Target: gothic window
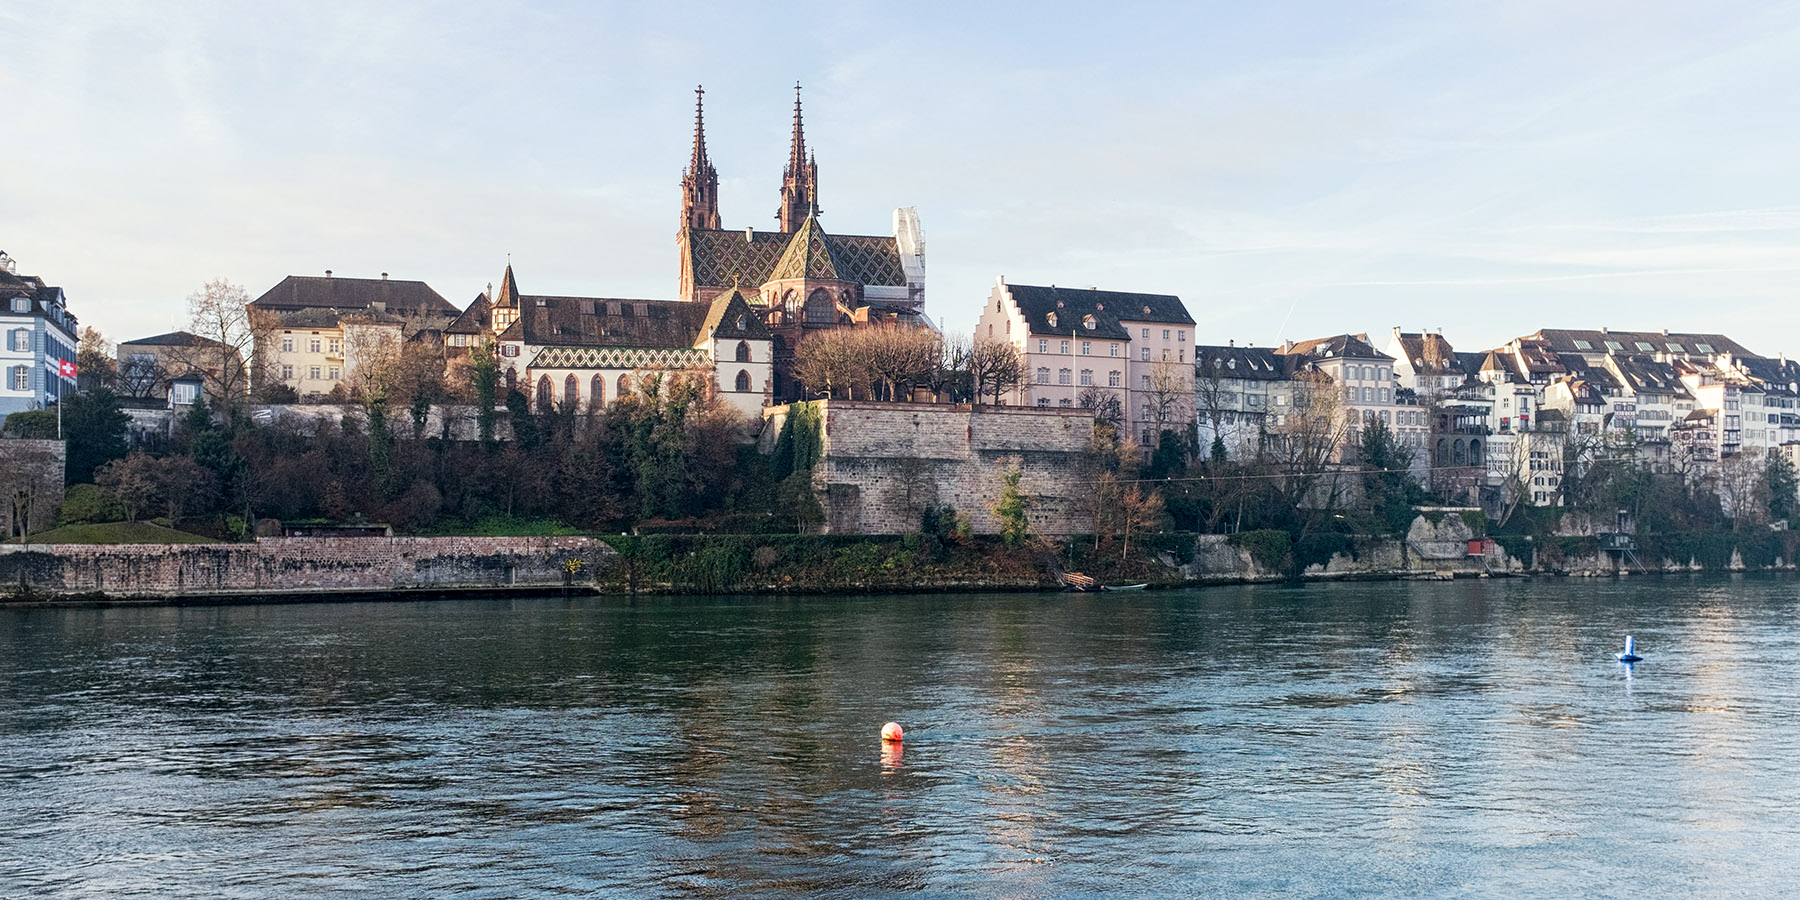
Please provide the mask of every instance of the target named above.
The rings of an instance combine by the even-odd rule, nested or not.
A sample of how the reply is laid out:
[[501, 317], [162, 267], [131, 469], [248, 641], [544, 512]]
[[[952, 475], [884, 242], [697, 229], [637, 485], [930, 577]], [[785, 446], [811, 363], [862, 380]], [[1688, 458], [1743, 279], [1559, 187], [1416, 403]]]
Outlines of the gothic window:
[[738, 392], [747, 392], [751, 390], [751, 378], [748, 372], [744, 370], [740, 370], [736, 377], [735, 388]]
[[551, 409], [553, 398], [553, 389], [551, 381], [547, 375], [542, 375], [537, 383], [536, 392], [536, 408], [538, 412], [547, 412]]
[[506, 390], [509, 394], [517, 388], [517, 380], [516, 369], [508, 368], [504, 376]]
[[631, 390], [631, 379], [629, 375], [621, 374], [617, 380], [617, 399], [622, 400], [628, 396]]
[[605, 400], [605, 383], [604, 376], [597, 374], [592, 377], [590, 390], [591, 394], [589, 402], [591, 410], [596, 412], [603, 408]]
[[563, 401], [566, 407], [571, 410], [575, 409], [579, 401], [579, 380], [577, 376], [571, 373], [565, 378]]
[[741, 362], [751, 362], [752, 360], [750, 347], [746, 341], [741, 341], [737, 344], [736, 351], [736, 361]]
[[808, 297], [805, 306], [805, 324], [824, 325], [834, 324], [837, 319], [836, 309], [828, 293], [823, 289], [816, 289]]

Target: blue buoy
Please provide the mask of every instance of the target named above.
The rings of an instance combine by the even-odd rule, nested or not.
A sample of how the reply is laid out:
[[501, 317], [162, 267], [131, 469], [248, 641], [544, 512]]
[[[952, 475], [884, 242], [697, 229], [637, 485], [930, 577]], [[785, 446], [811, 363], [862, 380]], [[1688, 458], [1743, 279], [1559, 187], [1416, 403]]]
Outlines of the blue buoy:
[[1631, 663], [1641, 661], [1641, 657], [1635, 653], [1635, 642], [1633, 637], [1628, 635], [1625, 639], [1624, 651], [1617, 655], [1617, 659], [1621, 662]]

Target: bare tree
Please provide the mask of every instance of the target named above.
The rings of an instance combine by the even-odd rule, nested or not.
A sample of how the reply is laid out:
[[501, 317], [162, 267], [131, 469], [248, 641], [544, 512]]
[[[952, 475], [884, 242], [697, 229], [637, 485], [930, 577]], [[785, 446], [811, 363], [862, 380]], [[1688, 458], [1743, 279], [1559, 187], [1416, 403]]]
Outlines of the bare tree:
[[1203, 426], [1210, 437], [1202, 442], [1202, 452], [1213, 437], [1223, 439], [1226, 415], [1236, 415], [1238, 404], [1238, 393], [1231, 374], [1220, 357], [1196, 348], [1193, 381], [1194, 402], [1198, 424]]
[[1150, 373], [1149, 389], [1143, 392], [1143, 401], [1149, 420], [1155, 427], [1154, 440], [1160, 442], [1162, 432], [1176, 425], [1183, 425], [1191, 420], [1194, 407], [1194, 371], [1188, 364], [1175, 362], [1165, 358], [1154, 365]]
[[1004, 394], [1020, 387], [1026, 379], [1025, 362], [1015, 345], [1009, 342], [983, 339], [975, 341], [970, 350], [968, 361], [968, 368], [976, 400], [984, 396], [993, 396], [993, 405], [999, 405]]
[[55, 442], [36, 440], [0, 439], [0, 489], [6, 496], [9, 521], [8, 537], [24, 537], [53, 523], [63, 495], [64, 469], [63, 458], [55, 451]]
[[262, 356], [277, 326], [275, 317], [269, 312], [250, 308], [246, 290], [224, 279], [216, 279], [205, 284], [188, 298], [190, 318], [188, 331], [204, 339], [191, 345], [166, 348], [166, 355], [171, 363], [202, 375], [206, 392], [218, 408], [228, 413], [242, 407], [258, 380]]
[[1340, 499], [1339, 479], [1325, 477], [1342, 454], [1350, 425], [1341, 391], [1329, 375], [1312, 368], [1295, 374], [1293, 404], [1278, 424], [1269, 429], [1269, 439], [1261, 450], [1265, 459], [1282, 477], [1276, 482], [1286, 501], [1297, 507], [1312, 506], [1335, 507]]
[[1748, 526], [1763, 524], [1767, 521], [1768, 501], [1768, 489], [1764, 477], [1765, 459], [1754, 452], [1740, 452], [1718, 463], [1715, 469], [1719, 496], [1724, 513], [1733, 520], [1733, 530], [1741, 530]]
[[794, 374], [810, 392], [824, 394], [826, 398], [849, 398], [852, 386], [865, 380], [863, 368], [850, 347], [846, 330], [828, 329], [809, 334], [796, 346], [793, 368]]
[[1077, 403], [1082, 408], [1091, 410], [1096, 423], [1104, 423], [1116, 431], [1122, 428], [1126, 415], [1122, 399], [1117, 391], [1097, 386], [1088, 386], [1083, 388], [1077, 397]]
[[870, 379], [871, 396], [897, 401], [909, 399], [911, 386], [928, 382], [940, 366], [943, 349], [940, 337], [929, 329], [889, 325], [850, 331], [846, 340], [854, 355], [863, 358], [863, 367]]
[[81, 391], [89, 391], [99, 387], [112, 387], [117, 373], [116, 347], [92, 326], [86, 326], [81, 332], [77, 350], [78, 386]]

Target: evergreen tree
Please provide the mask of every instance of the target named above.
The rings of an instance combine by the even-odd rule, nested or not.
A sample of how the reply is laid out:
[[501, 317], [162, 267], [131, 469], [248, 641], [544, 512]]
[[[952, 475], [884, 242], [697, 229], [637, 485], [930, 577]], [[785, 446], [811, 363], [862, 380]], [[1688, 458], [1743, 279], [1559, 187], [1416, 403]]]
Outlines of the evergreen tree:
[[1776, 451], [1770, 453], [1765, 464], [1764, 478], [1768, 493], [1771, 518], [1777, 521], [1785, 519], [1792, 522], [1797, 504], [1800, 500], [1800, 476], [1793, 462], [1783, 453]]

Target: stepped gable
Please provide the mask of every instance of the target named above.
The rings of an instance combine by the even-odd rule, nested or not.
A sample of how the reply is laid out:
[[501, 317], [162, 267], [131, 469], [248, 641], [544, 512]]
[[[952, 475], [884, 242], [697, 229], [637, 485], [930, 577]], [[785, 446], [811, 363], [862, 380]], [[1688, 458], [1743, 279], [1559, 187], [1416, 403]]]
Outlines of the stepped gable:
[[[1005, 288], [1025, 319], [1031, 334], [1069, 336], [1073, 333], [1102, 340], [1131, 340], [1130, 332], [1121, 324], [1124, 320], [1192, 325], [1193, 321], [1178, 296], [1170, 295], [1017, 284], [1007, 283]], [[1094, 328], [1084, 327], [1087, 316], [1094, 318]], [[1055, 315], [1055, 325], [1051, 324], [1051, 315]]]

